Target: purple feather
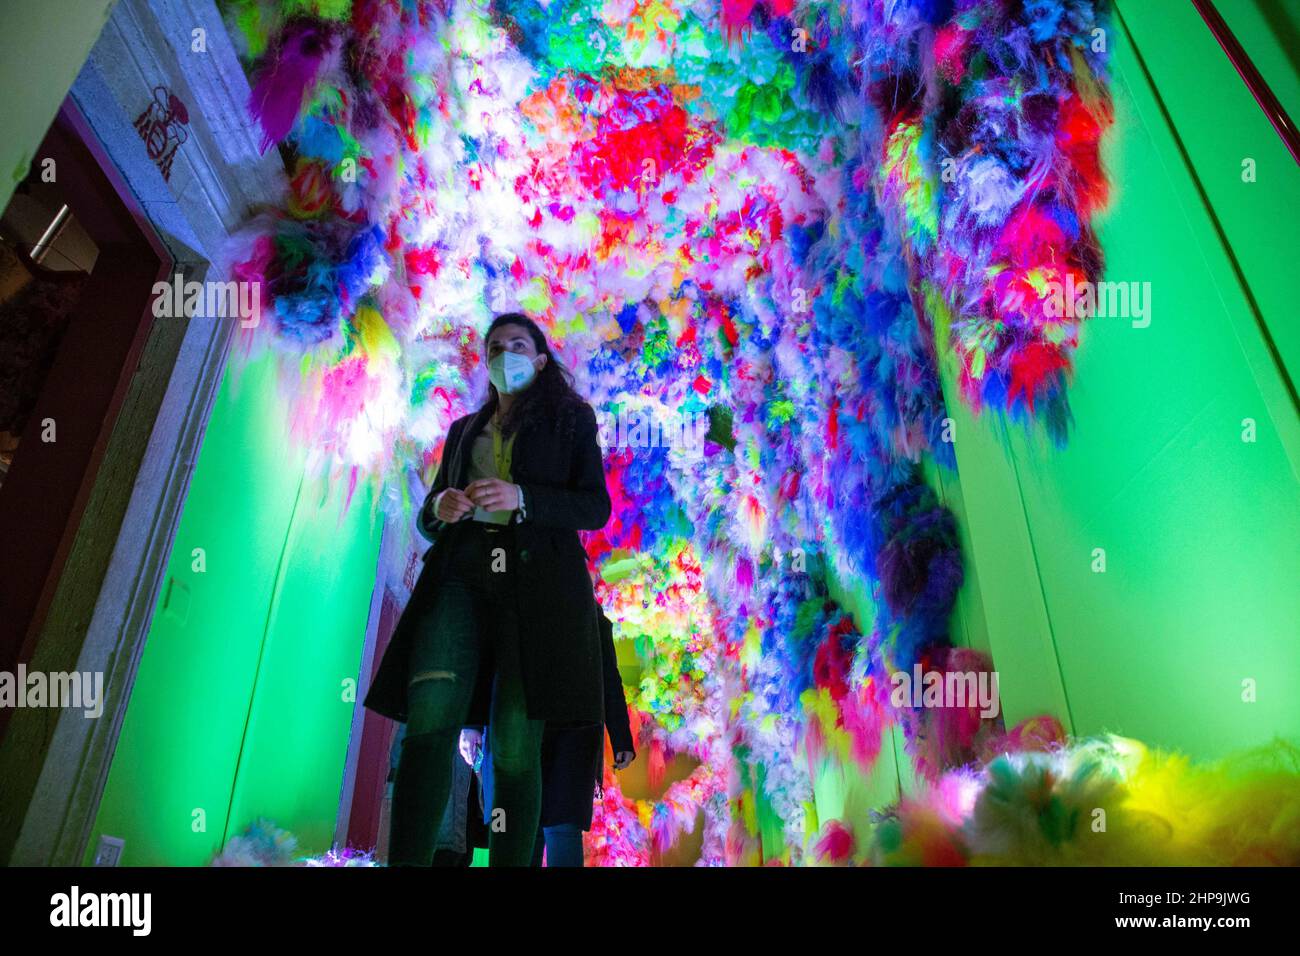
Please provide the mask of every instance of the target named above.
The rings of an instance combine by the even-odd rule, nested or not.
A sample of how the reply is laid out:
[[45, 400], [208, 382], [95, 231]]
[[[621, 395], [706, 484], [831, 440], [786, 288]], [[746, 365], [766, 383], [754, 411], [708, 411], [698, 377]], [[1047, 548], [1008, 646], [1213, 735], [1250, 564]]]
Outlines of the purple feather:
[[338, 49], [338, 39], [325, 26], [309, 21], [295, 21], [287, 26], [258, 72], [257, 81], [250, 93], [249, 108], [261, 125], [263, 133], [261, 148], [263, 154], [273, 145], [287, 137], [297, 121], [307, 98], [316, 85], [327, 57]]

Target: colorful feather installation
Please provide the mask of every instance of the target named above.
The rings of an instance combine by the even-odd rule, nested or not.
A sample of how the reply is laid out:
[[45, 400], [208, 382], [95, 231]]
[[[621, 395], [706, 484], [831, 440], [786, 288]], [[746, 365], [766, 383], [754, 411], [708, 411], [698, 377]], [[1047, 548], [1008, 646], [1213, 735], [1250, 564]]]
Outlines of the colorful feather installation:
[[1064, 442], [1069, 419], [1064, 388], [1086, 311], [1056, 316], [1045, 290], [1094, 282], [1102, 276], [1102, 256], [1090, 227], [1091, 218], [1106, 202], [1107, 186], [1099, 158], [1100, 139], [1113, 120], [1101, 77], [1105, 68], [1104, 47], [1095, 46], [1095, 33], [1104, 30], [1104, 6], [1087, 0], [1052, 0], [1026, 5], [1022, 22], [1009, 5], [989, 4], [987, 31], [961, 40], [980, 44], [985, 58], [980, 72], [942, 72], [935, 79], [935, 95], [956, 91], [965, 105], [937, 129], [936, 136], [956, 175], [938, 202], [944, 231], [939, 253], [919, 268], [943, 284], [952, 311], [951, 344], [962, 366], [962, 393], [976, 408], [988, 406], [1022, 420], [1041, 420], [1056, 442]]
[[290, 133], [317, 81], [330, 59], [338, 57], [340, 50], [338, 34], [323, 25], [306, 19], [288, 24], [278, 36], [267, 61], [261, 67], [250, 94], [249, 108], [263, 130], [261, 145], [262, 152], [284, 139]]
[[644, 825], [640, 819], [634, 803], [623, 795], [611, 770], [607, 767], [598, 807], [593, 816], [593, 826], [584, 836], [584, 854], [586, 866], [650, 867], [650, 841]]
[[[892, 689], [897, 693], [900, 686], [911, 690], [924, 706], [916, 707], [906, 700], [900, 718], [917, 773], [929, 780], [938, 780], [946, 769], [970, 764], [985, 754], [996, 754], [1014, 741], [1016, 752], [1027, 749], [1037, 725], [1018, 728], [1019, 737], [1004, 734], [997, 674], [988, 655], [970, 648], [936, 647], [924, 654], [919, 669], [914, 670], [910, 685], [903, 685], [898, 674], [893, 675]], [[925, 691], [929, 686], [940, 687], [944, 691], [934, 703], [927, 701]], [[917, 689], [918, 674], [922, 683]]]
[[[813, 778], [828, 761], [873, 766], [888, 728], [899, 724], [915, 766], [931, 780], [997, 749], [1047, 746], [1050, 727], [1018, 737], [968, 711], [894, 704], [891, 676], [914, 667], [991, 670], [952, 648], [947, 624], [963, 578], [957, 523], [922, 477], [924, 460], [955, 466], [938, 362], [954, 357], [963, 401], [1066, 434], [1066, 388], [1082, 317], [1046, 314], [1052, 282], [1097, 278], [1102, 260], [1090, 222], [1107, 198], [1097, 146], [1110, 124], [1103, 57], [1088, 42], [1106, 7], [1081, 0], [917, 0], [660, 2], [355, 0], [222, 0], [248, 55], [264, 148], [281, 142], [293, 170], [285, 212], [253, 221], [232, 270], [262, 283], [266, 320], [244, 343], [276, 354], [290, 430], [315, 467], [351, 489], [368, 480], [403, 542], [452, 420], [477, 406], [485, 387], [482, 332], [493, 313], [520, 308], [536, 316], [600, 418], [614, 517], [584, 540], [599, 599], [641, 665], [629, 694], [655, 776], [675, 754], [697, 761], [697, 773], [638, 804], [606, 789], [588, 851], [601, 863], [643, 865], [694, 825], [704, 827], [703, 863], [819, 860]], [[832, 584], [864, 582], [865, 604], [855, 617], [832, 598]], [[868, 821], [842, 821], [852, 831], [864, 853]], [[952, 847], [935, 843], [926, 859], [950, 860]], [[824, 851], [839, 860], [842, 833]]]

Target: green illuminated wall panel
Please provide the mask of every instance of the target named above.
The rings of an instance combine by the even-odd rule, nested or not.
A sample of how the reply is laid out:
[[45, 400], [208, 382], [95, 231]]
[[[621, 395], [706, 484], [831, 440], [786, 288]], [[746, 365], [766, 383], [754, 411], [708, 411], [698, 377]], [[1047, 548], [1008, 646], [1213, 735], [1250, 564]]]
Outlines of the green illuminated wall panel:
[[[1263, 321], [1293, 381], [1300, 375], [1300, 324], [1294, 320], [1294, 257], [1300, 241], [1300, 170], [1237, 72], [1191, 4], [1175, 0], [1123, 0], [1117, 5], [1141, 55], [1140, 64], [1129, 53], [1119, 62], [1128, 84], [1145, 86], [1141, 70], [1148, 71], [1159, 97], [1145, 90], [1135, 103], [1146, 123], [1156, 125], [1161, 103], [1168, 112], [1178, 141], [1156, 143], [1178, 187], [1190, 182], [1176, 147], [1185, 149], [1208, 207], [1193, 193], [1178, 197], [1189, 207], [1189, 217], [1201, 242], [1213, 242], [1214, 223], [1200, 214], [1204, 208], [1212, 212], [1228, 241], [1214, 255], [1232, 255], [1261, 316], [1256, 320], [1250, 303], [1226, 289], [1223, 304], [1243, 335], [1258, 338], [1255, 322]], [[1288, 0], [1219, 0], [1216, 6], [1270, 86], [1295, 119], [1300, 102], [1300, 47], [1293, 46], [1300, 17], [1300, 4]], [[1195, 272], [1183, 280], [1202, 289]], [[1261, 375], [1260, 389], [1272, 388], [1268, 375]], [[1144, 180], [1131, 183], [1140, 190]]]
[[[956, 426], [961, 495], [966, 514], [968, 588], [977, 587], [1009, 723], [1039, 713], [1054, 713], [1078, 734], [1114, 731], [1207, 758], [1283, 736], [1300, 737], [1300, 661], [1296, 630], [1300, 615], [1300, 482], [1296, 482], [1297, 419], [1246, 292], [1264, 309], [1266, 328], [1295, 327], [1288, 305], [1297, 220], [1278, 211], [1300, 209], [1300, 169], [1274, 162], [1280, 144], [1248, 95], [1213, 44], [1191, 59], [1185, 51], [1202, 47], [1196, 20], [1174, 25], [1156, 14], [1165, 4], [1121, 4], [1146, 69], [1121, 30], [1113, 39], [1117, 125], [1106, 154], [1117, 191], [1100, 229], [1109, 280], [1151, 283], [1151, 325], [1137, 329], [1129, 319], [1101, 318], [1088, 322], [1070, 395], [1075, 421], [1068, 447], [1060, 451], [986, 416], [974, 422], [957, 401], [952, 367], [944, 369], [945, 390]], [[1242, 193], [1240, 156], [1268, 157], [1271, 180]], [[1191, 143], [1189, 167], [1147, 78], [1147, 70], [1157, 81], [1175, 128]], [[1105, 549], [1106, 571], [1094, 573], [1094, 549]], [[1244, 681], [1256, 682], [1257, 701], [1243, 702]], [[1243, 419], [1255, 422], [1256, 441], [1243, 441]], [[1212, 208], [1224, 219], [1226, 245], [1213, 225]]]
[[[147, 641], [87, 855], [88, 863], [101, 833], [125, 838], [123, 865], [204, 865], [234, 835], [261, 815], [296, 834], [304, 851], [324, 851], [332, 841], [352, 710], [342, 697], [342, 680], [357, 675], [375, 578], [379, 529], [369, 525], [369, 498], [360, 491], [345, 516], [338, 498], [302, 481], [304, 458], [291, 451], [280, 429], [283, 421], [270, 363], [259, 362], [237, 380], [228, 372], [209, 422], [176, 538], [168, 574]], [[195, 549], [203, 549], [204, 571], [195, 571]]]

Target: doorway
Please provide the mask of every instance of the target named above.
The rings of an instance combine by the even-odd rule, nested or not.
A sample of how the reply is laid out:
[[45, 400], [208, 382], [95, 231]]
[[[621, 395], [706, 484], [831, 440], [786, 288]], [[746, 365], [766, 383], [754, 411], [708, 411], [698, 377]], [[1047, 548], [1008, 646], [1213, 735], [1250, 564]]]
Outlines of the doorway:
[[[66, 102], [39, 148], [31, 169], [0, 218], [0, 536], [6, 541], [0, 559], [0, 669], [11, 671], [33, 655], [35, 641], [86, 508], [106, 447], [153, 320], [150, 305], [153, 285], [171, 266], [134, 215], [82, 134], [74, 107]], [[7, 708], [0, 716], [6, 727], [11, 713]], [[82, 583], [97, 592], [100, 581]], [[103, 528], [102, 533], [116, 536], [117, 528]]]

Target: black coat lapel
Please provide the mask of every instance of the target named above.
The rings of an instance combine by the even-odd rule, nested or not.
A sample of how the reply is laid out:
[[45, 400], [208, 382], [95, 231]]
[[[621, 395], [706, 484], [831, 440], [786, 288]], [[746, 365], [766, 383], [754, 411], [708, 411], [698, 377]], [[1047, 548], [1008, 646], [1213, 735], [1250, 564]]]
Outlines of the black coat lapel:
[[542, 425], [535, 418], [522, 423], [516, 435], [512, 456], [511, 478], [513, 482], [522, 483], [533, 481], [551, 482], [557, 480], [549, 464], [549, 456], [554, 454], [554, 439], [547, 435]]
[[[529, 420], [522, 423], [516, 435], [512, 455], [512, 479], [517, 482], [532, 480], [554, 481], [557, 477], [550, 474], [553, 469], [549, 465], [554, 455], [554, 438], [547, 436], [536, 420]], [[491, 413], [484, 409], [480, 409], [469, 417], [453, 451], [453, 457], [449, 463], [455, 482], [453, 486], [463, 490], [468, 481], [472, 446], [491, 418]]]

